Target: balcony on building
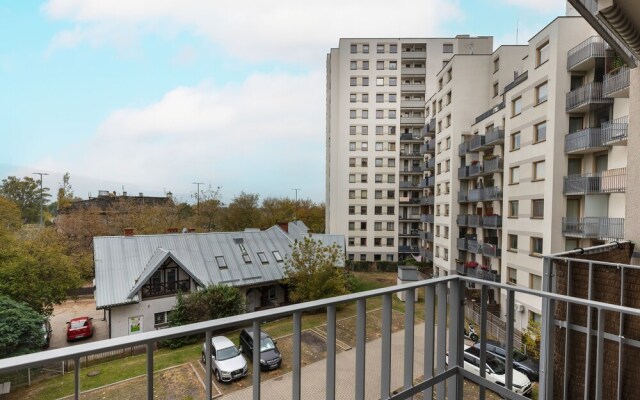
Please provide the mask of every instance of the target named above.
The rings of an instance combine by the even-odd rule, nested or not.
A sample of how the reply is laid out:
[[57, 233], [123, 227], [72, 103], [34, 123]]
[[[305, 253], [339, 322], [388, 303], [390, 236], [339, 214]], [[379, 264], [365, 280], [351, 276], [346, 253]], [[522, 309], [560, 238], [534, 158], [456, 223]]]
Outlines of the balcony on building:
[[621, 240], [624, 236], [624, 218], [595, 217], [569, 218], [565, 217], [562, 221], [562, 231], [565, 236], [570, 237], [596, 239]]
[[435, 132], [436, 119], [435, 118], [431, 118], [427, 124], [423, 127], [423, 134], [424, 132], [426, 136], [431, 136], [436, 133]]
[[468, 240], [465, 238], [457, 238], [457, 243], [456, 241], [457, 249], [460, 250], [464, 251], [468, 250]]
[[415, 165], [405, 166], [401, 167], [399, 172], [405, 174], [421, 174], [423, 173], [423, 169], [422, 164], [418, 164], [420, 165]]
[[482, 164], [476, 160], [477, 161], [472, 161], [472, 164], [468, 166], [469, 176], [472, 177], [476, 177], [482, 174], [483, 170]]
[[470, 179], [472, 178], [469, 172], [469, 166], [462, 166], [458, 168], [458, 179], [462, 179], [460, 180], [466, 179]]
[[400, 222], [419, 222], [420, 220], [420, 214], [414, 213], [407, 213], [403, 214], [400, 214], [399, 217]]
[[592, 36], [568, 51], [567, 56], [567, 70], [574, 72], [584, 72], [589, 71], [595, 68], [597, 58], [598, 59], [604, 59], [606, 55], [606, 48], [605, 41], [599, 36]]
[[420, 233], [420, 237], [422, 240], [426, 240], [432, 242], [434, 241], [434, 236], [433, 232], [429, 231], [421, 231]]
[[[505, 103], [503, 100], [502, 102], [488, 110], [476, 117], [475, 122], [478, 123], [505, 108]], [[526, 80], [526, 72], [525, 74], [521, 74], [520, 76], [524, 75]], [[507, 91], [505, 87], [505, 92]]]
[[419, 246], [404, 245], [400, 245], [399, 247], [398, 245], [398, 252], [401, 253], [419, 253]]
[[406, 189], [419, 188], [419, 183], [415, 183], [410, 181], [402, 181], [400, 182], [399, 183], [399, 187], [402, 189]]
[[[291, 353], [284, 355], [291, 372], [276, 379], [280, 391], [273, 397], [290, 399], [339, 398], [406, 400], [415, 398], [460, 400], [483, 397], [485, 389], [494, 392], [486, 397], [519, 400], [522, 396], [513, 392], [513, 369], [505, 368], [503, 386], [465, 369], [463, 329], [470, 319], [477, 324], [478, 332], [494, 332], [505, 348], [505, 365], [512, 365], [514, 349], [522, 350], [514, 301], [521, 296], [531, 297], [534, 304], [541, 304], [538, 399], [543, 400], [581, 398], [633, 398], [640, 391], [634, 355], [638, 354], [640, 338], [637, 322], [640, 318], [637, 297], [638, 267], [624, 263], [634, 251], [629, 241], [571, 251], [542, 258], [544, 291], [529, 288], [526, 284], [502, 284], [499, 279], [484, 274], [481, 264], [473, 272], [467, 267], [465, 275], [450, 275], [303, 303], [288, 305], [229, 317], [49, 350], [0, 360], [0, 375], [5, 379], [0, 388], [7, 389], [6, 381], [22, 379], [33, 371], [60, 364], [75, 365], [63, 379], [69, 383], [57, 395], [77, 399], [96, 395], [80, 392], [91, 380], [87, 373], [102, 367], [80, 365], [80, 360], [142, 348], [147, 353], [139, 370], [122, 363], [128, 372], [142, 375], [136, 386], [136, 398], [154, 399], [160, 390], [158, 370], [163, 367], [157, 358], [156, 345], [169, 339], [193, 337], [200, 343], [209, 343], [213, 335], [252, 326], [254, 340], [259, 340], [264, 323], [277, 320], [288, 326]], [[311, 314], [324, 324], [321, 342], [326, 345], [326, 355], [310, 380], [311, 366], [304, 363], [304, 318]], [[262, 370], [256, 367], [235, 394], [240, 398], [266, 398], [275, 380], [261, 380]], [[204, 399], [216, 393], [210, 354], [212, 346], [205, 346], [205, 365], [197, 366]], [[508, 306], [503, 308], [501, 331], [493, 330], [488, 311], [490, 291], [500, 292]], [[340, 310], [353, 308], [352, 322], [342, 324]], [[415, 252], [428, 261], [433, 261], [433, 250], [424, 248]], [[467, 298], [467, 288], [477, 290], [476, 306]], [[344, 331], [349, 329], [351, 351], [345, 351]], [[484, 348], [490, 335], [481, 334], [479, 347]], [[401, 252], [418, 250], [417, 246], [399, 246]], [[354, 357], [344, 369], [344, 354]], [[376, 327], [374, 339], [367, 338], [372, 326]], [[480, 357], [479, 367], [482, 371], [487, 357]], [[373, 305], [379, 314], [369, 314]], [[403, 304], [394, 298], [404, 295]], [[20, 392], [8, 396], [20, 397]]]
[[494, 244], [488, 243], [482, 243], [481, 249], [482, 251], [483, 256], [488, 257], [500, 258], [501, 256], [501, 248]]
[[406, 100], [402, 99], [400, 103], [401, 107], [401, 108], [405, 109], [414, 108], [423, 110], [425, 106], [425, 101], [423, 100]]
[[[424, 138], [424, 136], [420, 133], [401, 133], [400, 138], [401, 141], [418, 141], [422, 142]], [[405, 118], [407, 121], [410, 120], [418, 120], [422, 119], [424, 121], [424, 117], [401, 117], [401, 123], [409, 123], [411, 122], [405, 122]]]
[[485, 147], [492, 147], [496, 145], [503, 144], [504, 142], [504, 129], [500, 127], [494, 127], [485, 133]]
[[494, 282], [501, 282], [501, 275], [497, 274], [498, 271], [493, 270], [489, 269], [484, 269], [485, 266], [478, 265], [474, 267], [468, 266], [468, 262], [457, 262], [456, 265], [457, 272], [466, 276], [470, 278], [474, 278]]
[[421, 181], [420, 183], [420, 187], [423, 188], [433, 188], [435, 184], [435, 176], [429, 176]]
[[[415, 67], [404, 67], [404, 65], [401, 69], [401, 74], [404, 76], [409, 76], [413, 75], [420, 76], [425, 76], [426, 74], [426, 68], [422, 67], [423, 68]], [[424, 106], [424, 102], [421, 103], [423, 103], [420, 107]], [[403, 52], [403, 56], [404, 58], [404, 54]]]
[[591, 106], [598, 105], [613, 104], [613, 98], [605, 97], [603, 93], [603, 84], [600, 82], [591, 82], [567, 93], [566, 98], [566, 112], [581, 113], [588, 111]]
[[420, 204], [420, 199], [421, 198], [417, 197], [404, 196], [399, 198], [399, 202], [400, 204], [409, 205], [416, 205]]
[[586, 174], [565, 176], [563, 183], [563, 193], [566, 195], [576, 195], [599, 194], [618, 193], [626, 191], [626, 168], [609, 169], [599, 173], [592, 173]]
[[435, 201], [435, 197], [432, 195], [428, 196], [422, 196], [420, 199], [420, 204], [423, 205], [433, 205]]
[[410, 229], [406, 230], [403, 230], [399, 232], [399, 236], [402, 237], [420, 237], [420, 233], [418, 229]]
[[607, 146], [604, 144], [605, 140], [605, 136], [601, 128], [592, 127], [586, 128], [576, 132], [570, 133], [565, 136], [565, 154], [582, 154], [602, 151], [607, 149]]
[[482, 217], [482, 219], [481, 226], [485, 229], [498, 229], [502, 227], [502, 216], [498, 215], [488, 215], [490, 216], [486, 216]]
[[466, 248], [467, 246], [466, 250], [471, 253], [480, 254], [482, 254], [482, 243], [478, 242], [477, 240], [467, 239]]
[[436, 143], [435, 139], [430, 139], [430, 140], [426, 142], [424, 147], [425, 151], [424, 150], [425, 153], [434, 154], [436, 149]]
[[424, 164], [424, 166], [423, 170], [426, 171], [430, 171], [434, 170], [435, 166], [435, 157], [430, 157]]
[[489, 188], [484, 188], [465, 191], [464, 190], [459, 192], [458, 201], [461, 202], [476, 202], [483, 201], [502, 200], [502, 190], [498, 187], [487, 187]]
[[469, 145], [468, 152], [477, 152], [480, 150], [484, 149], [485, 141], [485, 136], [483, 135], [473, 135], [469, 141]]
[[482, 173], [484, 175], [491, 174], [503, 171], [503, 159], [500, 157], [495, 157], [483, 160]]
[[626, 67], [621, 67], [614, 71], [604, 75], [603, 86], [603, 95], [612, 98], [629, 98], [630, 76], [630, 68]]
[[403, 60], [414, 59], [425, 60], [427, 55], [426, 50], [422, 49], [413, 49], [409, 50], [407, 49], [403, 49], [401, 53], [401, 57]]
[[480, 227], [481, 225], [481, 218], [483, 218], [479, 215], [473, 214], [469, 214], [467, 217], [467, 226], [474, 227]]
[[424, 223], [433, 223], [434, 221], [434, 215], [432, 214], [424, 214], [420, 216], [420, 221]]
[[464, 156], [469, 150], [469, 142], [467, 141], [463, 141], [459, 146], [458, 151], [458, 155], [460, 156]]
[[[415, 83], [411, 84], [400, 84], [401, 92], [413, 92], [424, 93], [426, 90], [426, 85], [424, 84]], [[424, 124], [424, 120], [422, 123]]]
[[[402, 124], [415, 125], [420, 125], [420, 126], [424, 125], [425, 121], [425, 117], [407, 116], [401, 116], [400, 119], [400, 123]], [[413, 136], [412, 134], [408, 140], [421, 140], [422, 138], [423, 137]], [[402, 141], [402, 137], [401, 135], [401, 139]]]
[[412, 150], [408, 150], [404, 148], [400, 150], [400, 156], [404, 158], [418, 158], [422, 159], [424, 154], [421, 150], [414, 151]]
[[628, 116], [624, 116], [613, 120], [605, 122], [601, 124], [601, 129], [603, 133], [603, 143], [610, 146], [622, 145], [626, 145], [628, 136]]
[[190, 279], [186, 279], [182, 280], [170, 281], [165, 282], [161, 282], [149, 283], [142, 286], [141, 290], [142, 298], [148, 298], [161, 296], [174, 295], [179, 291], [184, 293], [189, 292], [190, 288]]
[[468, 215], [457, 215], [456, 220], [457, 225], [462, 226], [468, 226]]

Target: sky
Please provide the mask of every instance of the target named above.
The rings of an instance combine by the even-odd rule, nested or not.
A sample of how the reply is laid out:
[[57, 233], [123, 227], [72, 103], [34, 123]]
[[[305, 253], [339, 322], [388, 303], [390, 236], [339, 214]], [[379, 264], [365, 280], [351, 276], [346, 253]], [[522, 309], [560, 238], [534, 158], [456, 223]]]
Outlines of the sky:
[[522, 44], [556, 17], [566, 12], [563, 0], [323, 0], [239, 0], [51, 0], [42, 2], [29, 0], [0, 0], [0, 176], [35, 177], [32, 172], [47, 172], [43, 183], [55, 194], [65, 172], [69, 172], [75, 195], [84, 198], [105, 190], [158, 196], [170, 191], [181, 201], [193, 201], [197, 181], [204, 187], [219, 188], [227, 203], [242, 191], [267, 196], [294, 198], [297, 191], [299, 197], [322, 203], [325, 197], [325, 58], [341, 37], [450, 37], [461, 34], [494, 36], [494, 46], [517, 43]]

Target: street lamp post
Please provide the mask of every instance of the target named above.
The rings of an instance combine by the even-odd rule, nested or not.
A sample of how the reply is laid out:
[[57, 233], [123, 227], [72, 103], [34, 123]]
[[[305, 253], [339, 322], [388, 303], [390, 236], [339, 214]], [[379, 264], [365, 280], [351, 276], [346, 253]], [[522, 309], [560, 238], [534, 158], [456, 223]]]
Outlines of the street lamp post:
[[32, 174], [41, 176], [40, 177], [40, 225], [42, 228], [43, 224], [43, 176], [49, 175], [48, 173], [36, 172], [37, 173], [32, 173]]
[[294, 215], [294, 219], [297, 220], [297, 216], [298, 198], [298, 191], [302, 190], [298, 188], [293, 188], [295, 189], [290, 189], [294, 191], [295, 191], [295, 198]]
[[197, 212], [199, 215], [199, 197], [200, 191], [199, 189], [200, 185], [205, 184], [201, 182], [193, 182], [194, 185], [197, 185]]

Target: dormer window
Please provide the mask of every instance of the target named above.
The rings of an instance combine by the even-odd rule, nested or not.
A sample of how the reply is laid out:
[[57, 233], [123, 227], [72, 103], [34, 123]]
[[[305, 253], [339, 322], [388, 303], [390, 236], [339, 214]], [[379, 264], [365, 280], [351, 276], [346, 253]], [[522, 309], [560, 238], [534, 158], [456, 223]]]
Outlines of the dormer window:
[[277, 262], [282, 262], [284, 261], [282, 257], [279, 252], [280, 251], [273, 251], [274, 258], [275, 258]]
[[226, 262], [224, 256], [216, 256], [215, 259], [219, 268], [222, 269], [227, 269], [228, 267]]
[[257, 252], [259, 259], [262, 264], [267, 264], [268, 262], [268, 260], [264, 252]]
[[245, 247], [241, 242], [240, 244], [238, 244], [242, 254], [242, 257], [245, 263], [250, 263], [252, 262]]

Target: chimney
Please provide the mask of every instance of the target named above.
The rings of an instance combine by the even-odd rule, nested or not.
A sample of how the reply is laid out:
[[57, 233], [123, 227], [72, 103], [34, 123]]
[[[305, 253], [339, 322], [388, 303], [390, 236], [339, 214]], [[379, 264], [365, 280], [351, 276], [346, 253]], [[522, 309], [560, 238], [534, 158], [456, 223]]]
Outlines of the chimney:
[[284, 231], [288, 233], [288, 222], [277, 222], [277, 225]]
[[195, 233], [196, 229], [194, 228], [187, 228], [187, 233]]
[[134, 236], [134, 229], [132, 228], [124, 228], [124, 236], [126, 237], [130, 237]]
[[179, 233], [179, 228], [173, 227], [171, 227], [166, 229], [166, 233]]

